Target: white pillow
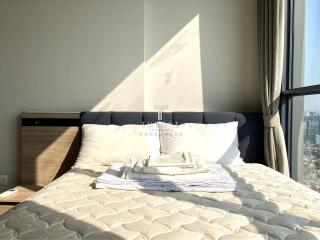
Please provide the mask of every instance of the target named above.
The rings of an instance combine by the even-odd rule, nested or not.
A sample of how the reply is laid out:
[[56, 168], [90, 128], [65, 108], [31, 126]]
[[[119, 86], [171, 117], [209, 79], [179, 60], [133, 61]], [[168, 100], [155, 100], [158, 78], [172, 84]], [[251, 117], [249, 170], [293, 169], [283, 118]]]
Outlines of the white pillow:
[[189, 152], [195, 155], [201, 156], [206, 166], [215, 163], [219, 163], [230, 166], [243, 164], [243, 161], [240, 156], [240, 152], [238, 148], [238, 139], [237, 130], [238, 122], [232, 122], [217, 124], [205, 124], [187, 123], [179, 125], [174, 125], [162, 122], [158, 122], [160, 137], [160, 150], [161, 154], [171, 154], [177, 152]]
[[107, 166], [117, 162], [130, 164], [133, 162], [149, 158], [150, 155], [160, 155], [160, 147], [158, 129], [157, 124], [137, 125], [125, 125], [121, 126], [113, 125], [105, 125], [85, 124], [82, 128], [82, 141], [80, 151], [74, 167], [81, 168], [89, 168], [93, 166]]

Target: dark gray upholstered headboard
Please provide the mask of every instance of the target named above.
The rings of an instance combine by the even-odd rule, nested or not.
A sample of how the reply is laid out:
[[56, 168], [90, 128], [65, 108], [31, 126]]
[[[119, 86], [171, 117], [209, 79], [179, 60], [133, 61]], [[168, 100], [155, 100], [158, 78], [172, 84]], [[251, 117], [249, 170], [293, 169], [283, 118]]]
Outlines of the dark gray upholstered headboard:
[[[238, 128], [239, 148], [241, 155], [245, 162], [250, 163], [260, 163], [265, 164], [264, 158], [263, 137], [263, 122], [261, 113], [246, 113], [224, 112], [219, 113], [211, 112], [173, 112], [171, 113], [163, 113], [162, 118], [164, 122], [169, 122], [174, 124], [191, 123], [201, 123], [208, 124], [221, 123], [233, 121], [238, 121]], [[157, 122], [158, 112], [83, 112], [81, 115], [81, 124], [99, 124], [106, 125], [113, 124], [118, 125], [133, 124], [137, 124]]]

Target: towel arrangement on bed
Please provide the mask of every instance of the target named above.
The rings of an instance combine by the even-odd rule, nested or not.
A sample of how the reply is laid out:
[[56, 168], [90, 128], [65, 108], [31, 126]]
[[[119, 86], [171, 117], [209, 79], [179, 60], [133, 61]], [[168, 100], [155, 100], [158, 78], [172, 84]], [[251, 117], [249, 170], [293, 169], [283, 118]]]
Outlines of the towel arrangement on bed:
[[190, 154], [182, 153], [176, 153], [174, 154], [151, 158], [142, 162], [137, 162], [131, 166], [127, 166], [123, 164], [115, 164], [109, 168], [109, 169], [96, 179], [96, 188], [109, 188], [129, 190], [146, 190], [169, 191], [174, 191], [189, 192], [193, 191], [204, 192], [219, 192], [236, 191], [236, 184], [234, 180], [226, 170], [219, 164], [211, 164], [209, 168], [200, 167], [195, 158], [192, 159]]

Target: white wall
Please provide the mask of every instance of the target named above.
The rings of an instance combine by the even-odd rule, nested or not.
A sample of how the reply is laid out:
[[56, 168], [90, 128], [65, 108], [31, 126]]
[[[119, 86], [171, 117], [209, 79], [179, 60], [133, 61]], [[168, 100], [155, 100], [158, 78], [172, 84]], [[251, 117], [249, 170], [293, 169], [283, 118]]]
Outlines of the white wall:
[[[201, 55], [203, 109], [207, 111], [255, 111], [260, 110], [260, 94], [258, 48], [257, 4], [257, 0], [147, 0], [146, 17], [146, 55], [147, 59], [151, 57], [168, 41], [187, 24], [198, 15], [199, 19], [200, 47]], [[182, 85], [185, 79], [181, 79]]]
[[[196, 40], [192, 42], [199, 50], [191, 65], [199, 64], [192, 79], [197, 79], [197, 92], [190, 90], [186, 97], [199, 99], [196, 109], [190, 106], [190, 110], [223, 111], [260, 111], [260, 85], [258, 73], [257, 26], [257, 0], [146, 0], [146, 6], [143, 0], [3, 0], [0, 3], [0, 105], [1, 109], [0, 126], [0, 174], [9, 174], [9, 186], [0, 187], [0, 191], [16, 184], [17, 170], [19, 155], [19, 138], [18, 117], [22, 111], [78, 111], [94, 109], [146, 110], [144, 96], [145, 92], [155, 88], [151, 79], [145, 79], [147, 62], [193, 19], [198, 15], [199, 25], [199, 45]], [[172, 104], [170, 110], [188, 110], [188, 105], [181, 107]], [[161, 99], [153, 99], [152, 103], [161, 103]], [[198, 51], [193, 46], [188, 53]], [[172, 89], [162, 95], [172, 95]], [[177, 76], [185, 76], [185, 73]]]
[[114, 88], [144, 60], [144, 4], [143, 0], [7, 0], [1, 0], [0, 5], [0, 106], [1, 111], [0, 124], [0, 174], [9, 174], [9, 186], [16, 184], [16, 171], [19, 154], [17, 143], [18, 139], [18, 115], [24, 111], [78, 111], [90, 109]]

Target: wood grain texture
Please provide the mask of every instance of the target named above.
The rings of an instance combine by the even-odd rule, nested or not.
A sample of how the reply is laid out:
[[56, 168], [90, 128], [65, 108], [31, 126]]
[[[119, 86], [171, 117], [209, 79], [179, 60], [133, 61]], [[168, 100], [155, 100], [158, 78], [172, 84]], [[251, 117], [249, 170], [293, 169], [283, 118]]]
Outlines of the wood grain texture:
[[25, 112], [23, 113], [22, 114], [22, 118], [28, 118], [33, 119], [37, 118], [54, 119], [79, 119], [80, 117], [80, 113], [78, 112], [65, 112], [67, 113], [59, 112], [46, 112], [48, 113], [42, 112]]
[[8, 211], [16, 205], [0, 205], [0, 215], [1, 215], [6, 212]]
[[32, 185], [20, 185], [22, 186], [17, 186], [14, 188], [18, 191], [14, 193], [7, 197], [3, 198], [0, 197], [0, 205], [6, 203], [10, 203], [15, 204], [19, 203], [23, 201], [30, 196], [41, 189], [43, 187]]
[[[21, 131], [21, 151], [22, 155], [21, 164], [21, 185], [29, 184], [42, 186], [46, 185], [70, 169], [74, 162], [78, 153], [80, 142], [80, 134], [79, 127], [68, 127], [46, 126], [22, 126]], [[42, 118], [49, 118], [46, 114], [42, 113]]]

